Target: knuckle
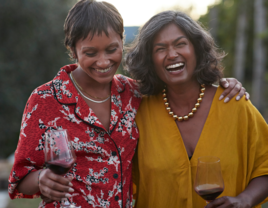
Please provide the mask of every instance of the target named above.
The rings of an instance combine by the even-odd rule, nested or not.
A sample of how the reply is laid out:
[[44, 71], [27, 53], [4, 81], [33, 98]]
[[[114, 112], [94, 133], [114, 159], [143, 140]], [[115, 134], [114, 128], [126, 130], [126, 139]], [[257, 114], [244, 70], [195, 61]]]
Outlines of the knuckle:
[[48, 197], [51, 197], [52, 196], [51, 191], [50, 189], [46, 191]]
[[241, 88], [242, 87], [238, 84], [236, 84], [235, 87], [236, 90], [240, 90]]
[[52, 183], [51, 187], [53, 190], [56, 189], [56, 183]]

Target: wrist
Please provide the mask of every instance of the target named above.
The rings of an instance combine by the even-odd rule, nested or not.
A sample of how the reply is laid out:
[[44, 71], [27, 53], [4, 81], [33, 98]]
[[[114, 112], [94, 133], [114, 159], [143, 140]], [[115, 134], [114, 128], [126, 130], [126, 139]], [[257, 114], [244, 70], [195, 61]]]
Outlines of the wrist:
[[40, 175], [43, 170], [44, 169], [40, 169], [38, 174], [37, 179], [38, 188], [39, 188], [40, 182]]
[[253, 207], [252, 198], [251, 196], [246, 194], [242, 192], [242, 193], [237, 196], [237, 200], [238, 199], [242, 202], [243, 206], [243, 207], [248, 208], [249, 208]]

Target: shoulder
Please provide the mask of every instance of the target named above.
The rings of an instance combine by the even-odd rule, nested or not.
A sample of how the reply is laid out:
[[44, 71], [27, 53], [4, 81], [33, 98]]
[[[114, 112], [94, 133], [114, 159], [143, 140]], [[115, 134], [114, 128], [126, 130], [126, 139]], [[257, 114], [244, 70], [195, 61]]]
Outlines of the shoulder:
[[148, 118], [152, 116], [153, 118], [156, 114], [158, 115], [164, 109], [164, 104], [161, 93], [156, 95], [144, 95], [142, 96], [142, 100], [140, 106], [138, 110], [138, 114], [137, 118], [142, 120], [145, 118], [143, 117], [148, 117]]
[[224, 104], [223, 100], [219, 101], [219, 98], [221, 94], [224, 90], [225, 89], [219, 86], [215, 95], [214, 100], [215, 103], [219, 110], [226, 113], [227, 115], [230, 114], [231, 114], [233, 118], [236, 115], [240, 117], [240, 118], [244, 118], [248, 120], [263, 119], [262, 116], [258, 110], [252, 103], [249, 99], [247, 102], [244, 95], [240, 100], [237, 101], [234, 96], [229, 102], [225, 103]]
[[50, 81], [40, 86], [33, 90], [28, 99], [27, 104], [26, 102], [26, 107], [35, 106], [39, 104], [46, 105], [51, 105], [51, 102], [55, 100], [54, 95], [52, 84], [52, 81]]
[[116, 74], [113, 79], [118, 89], [119, 92], [120, 90], [126, 94], [131, 94], [133, 96], [141, 99], [142, 96], [139, 90], [138, 85], [136, 81], [126, 76], [120, 74]]
[[128, 77], [121, 74], [116, 74], [115, 76], [114, 74], [114, 79], [117, 80], [122, 83], [122, 84], [131, 86], [131, 87], [136, 85], [137, 87], [136, 81], [135, 81], [132, 79]]

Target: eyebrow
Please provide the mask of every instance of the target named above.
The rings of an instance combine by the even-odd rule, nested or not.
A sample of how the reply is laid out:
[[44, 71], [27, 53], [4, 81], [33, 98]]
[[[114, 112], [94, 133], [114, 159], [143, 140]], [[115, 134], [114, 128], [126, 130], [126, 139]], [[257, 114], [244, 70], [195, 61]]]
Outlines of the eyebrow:
[[[112, 46], [118, 46], [120, 45], [116, 42], [112, 42], [114, 43], [109, 44], [107, 48], [111, 47]], [[82, 47], [82, 50], [86, 49], [93, 50], [97, 48], [93, 47]]]
[[[173, 41], [172, 40], [172, 44], [176, 43], [178, 41], [183, 38], [187, 38], [186, 39], [188, 38], [185, 36], [181, 36], [177, 38]], [[155, 43], [153, 47], [160, 46], [164, 46], [167, 44], [161, 43], [156, 43], [156, 45]]]

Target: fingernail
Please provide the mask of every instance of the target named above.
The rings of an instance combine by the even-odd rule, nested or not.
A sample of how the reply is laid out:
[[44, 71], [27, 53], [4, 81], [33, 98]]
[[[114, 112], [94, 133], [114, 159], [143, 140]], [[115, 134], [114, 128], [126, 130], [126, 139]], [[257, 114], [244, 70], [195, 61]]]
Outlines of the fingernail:
[[69, 188], [68, 191], [69, 192], [74, 192], [74, 189], [73, 188]]
[[219, 98], [219, 100], [222, 100], [224, 97], [222, 94]]
[[224, 103], [228, 102], [229, 100], [228, 96], [226, 99], [225, 97]]
[[72, 187], [73, 185], [70, 181], [68, 185]]
[[229, 85], [229, 83], [225, 83], [224, 86], [227, 88]]
[[240, 100], [240, 96], [237, 96], [236, 99], [237, 101]]
[[72, 195], [67, 193], [66, 195], [65, 193], [65, 197], [68, 198], [72, 197]]

